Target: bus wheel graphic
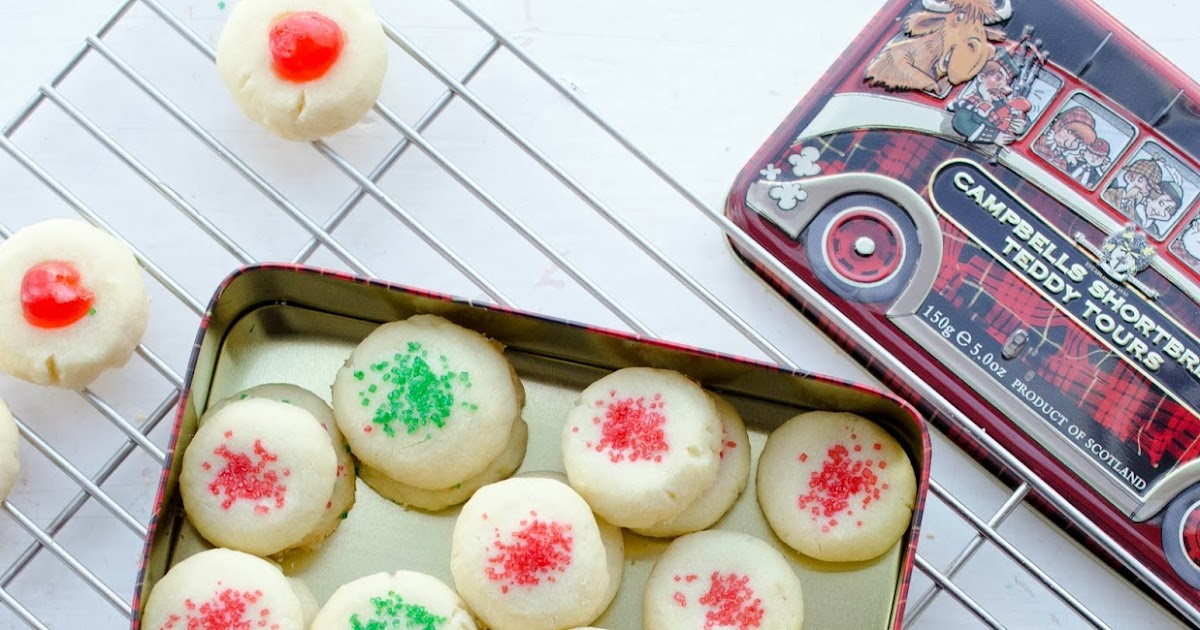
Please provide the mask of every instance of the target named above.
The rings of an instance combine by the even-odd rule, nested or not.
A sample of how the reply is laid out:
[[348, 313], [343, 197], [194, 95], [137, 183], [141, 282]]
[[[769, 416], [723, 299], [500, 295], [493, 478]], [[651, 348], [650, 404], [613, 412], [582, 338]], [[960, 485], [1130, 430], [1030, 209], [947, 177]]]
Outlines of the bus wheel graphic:
[[843, 297], [861, 302], [882, 302], [896, 298], [912, 276], [920, 250], [915, 225], [903, 209], [885, 197], [869, 194], [854, 194], [836, 199], [820, 211], [807, 228], [804, 239], [810, 266], [823, 283]]
[[1162, 542], [1166, 557], [1174, 570], [1182, 579], [1195, 588], [1200, 588], [1200, 485], [1196, 485], [1175, 498], [1167, 508], [1164, 518], [1162, 532]]

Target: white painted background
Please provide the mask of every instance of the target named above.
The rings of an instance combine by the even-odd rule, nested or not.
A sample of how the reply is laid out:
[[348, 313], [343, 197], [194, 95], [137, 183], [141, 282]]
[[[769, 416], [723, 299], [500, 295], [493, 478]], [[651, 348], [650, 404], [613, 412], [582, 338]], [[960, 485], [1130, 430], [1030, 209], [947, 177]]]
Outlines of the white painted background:
[[[739, 168], [883, 2], [876, 0], [846, 2], [678, 0], [491, 0], [474, 4], [705, 200], [717, 207]], [[718, 230], [675, 196], [503, 52], [473, 85], [481, 96], [805, 368], [864, 381], [869, 378], [742, 267], [725, 248]], [[455, 104], [427, 137], [663, 337], [754, 357], [762, 355], [530, 163], [464, 106]], [[307, 236], [102, 61], [92, 57], [63, 86], [62, 93], [259, 260], [291, 258]], [[178, 279], [201, 302], [236, 263], [52, 106], [37, 113], [14, 141]], [[320, 222], [354, 187], [311, 149], [274, 140], [241, 119], [221, 90], [210, 65], [142, 8], [136, 8], [108, 40], [114, 49]], [[386, 176], [381, 186], [471, 261], [521, 307], [619, 328], [625, 327], [415, 151]], [[116, 4], [113, 0], [0, 0], [0, 120], [6, 120], [66, 61]], [[1024, 508], [1000, 530], [1115, 628], [1170, 628], [1174, 621]], [[369, 200], [334, 235], [383, 278], [473, 297], [481, 293]], [[120, 434], [75, 394], [37, 389], [0, 375], [0, 391], [21, 418], [89, 475], [122, 443]], [[1011, 628], [1085, 628], [1071, 612], [999, 552], [985, 549], [957, 579], [962, 587]], [[54, 628], [118, 628], [123, 624], [113, 610], [45, 552], [8, 590]], [[477, 29], [442, 0], [375, 1], [383, 14], [454, 73], [460, 71], [487, 42]], [[103, 510], [90, 504], [56, 539], [124, 598], [131, 595], [141, 542]], [[1154, 0], [1105, 0], [1101, 3], [1193, 76], [1200, 76], [1193, 3]], [[23, 475], [11, 502], [43, 527], [76, 491], [76, 486], [28, 444], [23, 444]], [[0, 223], [12, 228], [71, 211], [5, 156], [0, 159]], [[936, 434], [934, 475], [986, 518], [1007, 494]], [[94, 390], [128, 418], [141, 419], [170, 388], [138, 360], [101, 380]], [[154, 284], [155, 305], [147, 345], [182, 372], [198, 319]], [[396, 49], [383, 101], [413, 122], [441, 89]], [[137, 517], [147, 520], [158, 476], [156, 463], [138, 453], [104, 487]], [[931, 498], [920, 551], [938, 567], [949, 561], [972, 535], [964, 524]], [[399, 136], [373, 116], [330, 143], [360, 168], [369, 169]], [[224, 15], [215, 0], [167, 3], [211, 42]], [[956, 604], [943, 596], [914, 626], [923, 629], [968, 628], [978, 624]], [[0, 516], [0, 567], [5, 567], [31, 538], [5, 516]], [[0, 606], [0, 627], [19, 627], [7, 609]], [[325, 252], [313, 263], [344, 266]], [[168, 422], [151, 436], [165, 446]], [[912, 600], [929, 585], [918, 575]]]

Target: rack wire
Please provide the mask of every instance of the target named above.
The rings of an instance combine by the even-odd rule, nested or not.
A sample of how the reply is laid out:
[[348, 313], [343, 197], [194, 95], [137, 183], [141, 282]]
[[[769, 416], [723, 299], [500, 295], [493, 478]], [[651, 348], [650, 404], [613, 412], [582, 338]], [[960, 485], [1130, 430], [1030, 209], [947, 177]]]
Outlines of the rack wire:
[[[512, 205], [501, 200], [425, 134], [451, 107], [463, 107], [486, 122], [656, 266], [769, 359], [788, 367], [805, 367], [681, 263], [643, 233], [629, 216], [603, 200], [469, 87], [486, 67], [504, 54], [521, 65], [699, 215], [760, 259], [780, 277], [798, 282], [716, 209], [631, 141], [564, 82], [464, 0], [444, 0], [486, 36], [481, 51], [459, 71], [451, 72], [401, 29], [386, 23], [385, 32], [395, 47], [440, 84], [440, 93], [413, 123], [380, 101], [373, 114], [399, 137], [369, 169], [361, 166], [362, 160], [319, 140], [311, 148], [353, 184], [350, 192], [320, 221], [213, 129], [163, 91], [109, 42], [111, 32], [136, 10], [139, 20], [157, 20], [208, 62], [214, 58], [213, 46], [161, 0], [126, 0], [70, 60], [0, 132], [0, 149], [59, 202], [128, 245], [167, 302], [181, 321], [204, 315], [203, 286], [158, 263], [158, 245], [141, 245], [122, 235], [131, 228], [117, 225], [64, 182], [56, 166], [34, 156], [42, 136], [21, 143], [20, 132], [39, 116], [51, 116], [72, 133], [83, 133], [194, 226], [236, 265], [257, 261], [218, 220], [123, 143], [120, 133], [77, 106], [64, 84], [87, 64], [101, 63], [149, 101], [260, 195], [266, 205], [301, 229], [306, 241], [289, 259], [293, 262], [318, 262], [375, 278], [376, 270], [334, 234], [367, 205], [398, 222], [490, 300], [500, 305], [529, 308], [518, 298], [507, 293], [424, 216], [401, 203], [381, 182], [413, 149], [489, 211], [531, 249], [549, 261], [625, 327], [641, 335], [655, 336], [655, 330], [587, 269], [546, 238]], [[34, 628], [50, 628], [49, 605], [35, 588], [14, 588], [24, 576], [52, 582], [58, 597], [100, 598], [113, 612], [86, 625], [106, 628], [128, 618], [136, 558], [86, 554], [87, 529], [116, 526], [130, 533], [128, 550], [140, 551], [156, 474], [146, 476], [136, 509], [114, 495], [110, 483], [130, 461], [139, 460], [149, 472], [162, 465], [169, 418], [181, 397], [183, 356], [163, 356], [141, 344], [133, 376], [74, 394], [54, 395], [46, 407], [30, 403], [17, 419], [23, 440], [70, 480], [70, 499], [48, 519], [38, 506], [19, 508], [8, 500], [2, 505], [11, 522], [2, 525], [0, 599], [16, 619]], [[962, 499], [938, 478], [932, 485], [933, 500], [970, 532], [947, 562], [935, 562], [922, 553], [907, 616], [907, 627], [945, 627], [945, 615], [932, 622], [926, 612], [950, 602], [984, 627], [1006, 628], [1006, 611], [991, 609], [972, 595], [972, 586], [956, 580], [980, 553], [1012, 562], [1074, 616], [1064, 624], [1098, 628], [1112, 627], [1000, 530], [1015, 515], [1029, 515], [1027, 500], [1034, 491], [1077, 518], [1073, 508], [964, 417], [961, 426], [1025, 480], [1014, 489], [1005, 489], [996, 509], [978, 507], [978, 501]], [[43, 414], [66, 413], [67, 408], [102, 417], [116, 430], [112, 451], [97, 446], [88, 451], [87, 439], [43, 436]], [[124, 402], [109, 403], [113, 391], [132, 382], [142, 385], [153, 381], [138, 403], [144, 414]], [[27, 218], [0, 208], [0, 240], [12, 236], [7, 220]], [[938, 454], [958, 452], [946, 442], [938, 440]], [[84, 533], [63, 533], [82, 520]], [[30, 540], [23, 547], [14, 543], [20, 533]], [[62, 566], [74, 577], [62, 583]], [[110, 456], [93, 462], [95, 450]]]

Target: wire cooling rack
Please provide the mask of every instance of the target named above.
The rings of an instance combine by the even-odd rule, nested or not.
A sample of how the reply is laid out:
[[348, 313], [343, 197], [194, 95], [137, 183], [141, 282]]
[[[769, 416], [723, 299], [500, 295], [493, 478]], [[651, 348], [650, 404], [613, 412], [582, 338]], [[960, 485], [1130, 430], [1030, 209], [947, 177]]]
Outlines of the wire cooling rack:
[[[717, 210], [719, 184], [697, 193], [588, 105], [587, 89], [556, 75], [463, 0], [416, 1], [433, 15], [416, 27], [402, 9], [383, 9], [393, 64], [380, 102], [362, 126], [311, 147], [277, 142], [241, 119], [217, 83], [212, 69], [213, 43], [227, 10], [223, 1], [206, 6], [163, 0], [127, 0], [1, 132], [0, 176], [0, 239], [39, 219], [76, 214], [117, 236], [133, 250], [150, 278], [154, 306], [150, 329], [134, 360], [80, 393], [51, 391], [0, 379], [23, 436], [23, 476], [0, 524], [0, 626], [115, 628], [128, 623], [133, 582], [161, 465], [194, 331], [212, 289], [233, 267], [262, 260], [305, 262], [756, 357], [802, 368], [867, 378], [725, 252], [722, 238], [745, 239]], [[1031, 476], [1014, 490], [997, 484], [940, 436], [935, 436], [935, 476], [907, 620], [908, 627], [1170, 627], [1177, 622], [1041, 521], [1025, 502], [1032, 490], [1058, 499]], [[1021, 472], [1020, 465], [981, 434], [984, 445]], [[616, 167], [594, 174], [580, 154]], [[669, 113], [652, 112], [652, 125], [671, 125]], [[732, 156], [730, 178], [744, 156]], [[525, 164], [520, 179], [507, 166]]]

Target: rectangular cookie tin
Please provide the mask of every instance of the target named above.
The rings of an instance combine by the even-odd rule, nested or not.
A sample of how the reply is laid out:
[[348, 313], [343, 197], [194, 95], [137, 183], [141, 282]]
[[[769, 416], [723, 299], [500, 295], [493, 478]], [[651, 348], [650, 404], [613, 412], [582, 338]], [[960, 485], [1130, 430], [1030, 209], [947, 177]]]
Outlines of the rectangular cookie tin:
[[[874, 561], [838, 564], [817, 562], [789, 550], [772, 534], [758, 508], [752, 471], [749, 488], [716, 527], [743, 531], [770, 542], [787, 557], [801, 579], [805, 596], [805, 628], [854, 630], [900, 628], [929, 480], [929, 438], [924, 422], [911, 406], [896, 397], [861, 386], [711, 352], [470, 302], [420, 290], [299, 266], [258, 266], [235, 272], [216, 292], [197, 337], [161, 483], [137, 587], [131, 629], [138, 630], [143, 600], [169, 567], [208, 546], [188, 524], [176, 488], [183, 455], [205, 408], [212, 402], [257, 384], [288, 381], [328, 398], [334, 376], [357, 343], [379, 324], [421, 313], [436, 314], [502, 342], [528, 393], [524, 416], [530, 426], [529, 450], [520, 471], [562, 470], [560, 449], [561, 425], [582, 388], [614, 369], [636, 366], [667, 368], [685, 373], [726, 398], [742, 413], [750, 433], [754, 467], [770, 429], [806, 410], [851, 411], [872, 419], [898, 438], [913, 462], [918, 481], [917, 501], [910, 528], [893, 549]], [[449, 571], [449, 543], [457, 508], [435, 513], [405, 509], [381, 498], [359, 479], [356, 504], [338, 530], [315, 552], [293, 553], [279, 559], [287, 575], [303, 578], [321, 603], [341, 584], [376, 572], [408, 569], [427, 572], [453, 584]], [[640, 629], [642, 589], [655, 560], [668, 543], [625, 532], [626, 570], [618, 597], [595, 625], [616, 630]]]
[[739, 174], [725, 210], [747, 238], [734, 240], [737, 253], [884, 381], [965, 447], [1003, 474], [1016, 470], [1032, 483], [1034, 500], [1084, 543], [1194, 624], [1200, 624], [1200, 87], [1090, 0], [890, 0]]

